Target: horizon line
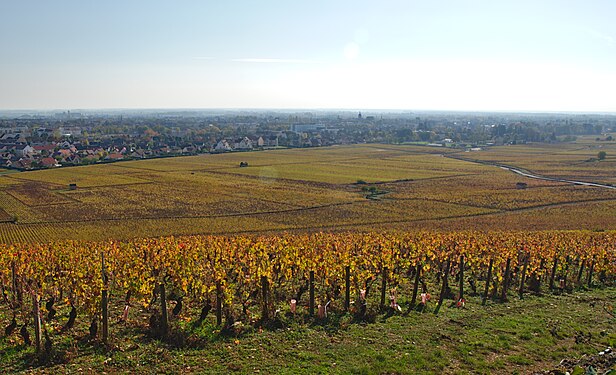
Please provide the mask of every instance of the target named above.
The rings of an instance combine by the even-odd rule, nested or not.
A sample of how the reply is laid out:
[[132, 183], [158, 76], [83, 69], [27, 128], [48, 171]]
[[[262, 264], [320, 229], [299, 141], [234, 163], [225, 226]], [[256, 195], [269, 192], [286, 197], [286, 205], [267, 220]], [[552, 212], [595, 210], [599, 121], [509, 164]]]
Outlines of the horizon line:
[[77, 111], [100, 112], [111, 111], [115, 112], [124, 111], [203, 111], [236, 111], [240, 112], [247, 111], [259, 112], [274, 111], [286, 112], [293, 111], [338, 112], [370, 112], [393, 113], [408, 112], [412, 113], [417, 112], [437, 112], [460, 113], [494, 113], [513, 114], [517, 113], [524, 114], [581, 114], [616, 115], [616, 111], [578, 110], [538, 110], [520, 109], [516, 110], [504, 109], [446, 109], [392, 108], [333, 108], [299, 107], [295, 108], [267, 107], [95, 107], [85, 108], [76, 107], [72, 108], [0, 108], [0, 115], [4, 112], [56, 112]]

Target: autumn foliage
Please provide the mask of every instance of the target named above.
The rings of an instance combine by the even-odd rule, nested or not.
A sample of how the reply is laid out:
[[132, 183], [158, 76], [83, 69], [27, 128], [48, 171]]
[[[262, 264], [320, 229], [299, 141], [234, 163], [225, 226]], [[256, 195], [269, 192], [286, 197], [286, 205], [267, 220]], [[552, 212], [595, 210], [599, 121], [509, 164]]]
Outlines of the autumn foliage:
[[[371, 233], [351, 233], [262, 236], [197, 236], [152, 238], [121, 242], [114, 241], [98, 242], [64, 241], [38, 244], [4, 245], [0, 248], [0, 274], [5, 300], [14, 301], [18, 294], [32, 293], [45, 298], [62, 296], [64, 301], [91, 316], [99, 314], [101, 290], [104, 286], [101, 265], [101, 254], [105, 257], [106, 288], [121, 299], [129, 292], [134, 300], [148, 307], [158, 284], [165, 283], [195, 304], [214, 303], [215, 298], [222, 298], [225, 309], [234, 311], [244, 319], [251, 319], [250, 306], [258, 303], [262, 275], [269, 280], [271, 308], [289, 304], [290, 299], [296, 299], [298, 305], [308, 305], [301, 291], [305, 288], [310, 271], [314, 271], [317, 303], [331, 303], [341, 308], [345, 284], [345, 268], [349, 266], [351, 296], [357, 296], [387, 268], [388, 290], [402, 284], [421, 265], [422, 274], [440, 276], [447, 261], [451, 263], [450, 274], [455, 275], [459, 270], [458, 258], [464, 256], [464, 274], [484, 280], [489, 262], [493, 262], [492, 280], [497, 285], [503, 281], [505, 265], [509, 259], [511, 269], [519, 273], [524, 262], [526, 275], [547, 279], [554, 270], [559, 278], [569, 276], [570, 283], [581, 282], [575, 271], [584, 272], [583, 282], [593, 274], [613, 277], [616, 273], [616, 233], [612, 232], [545, 232]], [[410, 290], [397, 290], [399, 295], [408, 295]]]

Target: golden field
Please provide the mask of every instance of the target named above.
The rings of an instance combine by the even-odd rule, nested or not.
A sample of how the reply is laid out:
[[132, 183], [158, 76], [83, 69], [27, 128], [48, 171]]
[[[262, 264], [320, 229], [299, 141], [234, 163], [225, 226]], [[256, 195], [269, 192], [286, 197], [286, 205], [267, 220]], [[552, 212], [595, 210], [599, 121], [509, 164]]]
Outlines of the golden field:
[[[526, 178], [496, 167], [445, 157], [452, 152], [467, 159], [495, 162], [520, 167], [542, 175], [608, 183], [616, 181], [616, 145], [583, 138], [572, 144], [501, 146], [475, 152], [458, 152], [445, 148], [397, 145], [358, 145], [303, 149], [290, 149], [155, 159], [6, 174], [0, 175], [0, 240], [5, 243], [73, 239], [97, 240], [174, 235], [252, 233], [284, 231], [318, 231], [387, 229], [408, 230], [420, 229], [441, 230], [540, 230], [565, 229], [607, 230], [616, 228], [616, 189], [577, 186], [565, 183]], [[592, 160], [599, 150], [605, 150], [609, 156], [603, 161]], [[527, 183], [527, 189], [516, 189], [517, 182]], [[241, 161], [248, 162], [249, 167], [239, 168]], [[68, 190], [71, 183], [77, 184], [77, 190]]]

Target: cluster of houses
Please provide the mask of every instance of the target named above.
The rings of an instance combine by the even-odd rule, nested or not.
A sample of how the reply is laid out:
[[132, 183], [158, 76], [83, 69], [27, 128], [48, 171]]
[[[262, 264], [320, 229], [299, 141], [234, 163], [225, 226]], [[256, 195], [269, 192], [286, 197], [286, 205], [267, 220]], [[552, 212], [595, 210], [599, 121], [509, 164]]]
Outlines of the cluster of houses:
[[211, 145], [207, 144], [189, 144], [178, 146], [163, 145], [152, 148], [106, 142], [104, 145], [99, 142], [87, 143], [77, 141], [73, 142], [66, 140], [61, 142], [35, 143], [17, 142], [13, 140], [0, 140], [0, 167], [27, 170], [58, 167], [65, 165], [76, 165], [115, 161], [129, 159], [141, 159], [166, 156], [181, 155], [192, 155], [205, 152], [246, 151], [261, 148], [278, 147], [278, 137], [261, 136], [257, 137], [244, 137], [230, 141], [223, 139]]
[[111, 160], [120, 156], [123, 150], [107, 149], [100, 147], [90, 147], [77, 143], [72, 143], [68, 141], [53, 143], [29, 144], [25, 143], [9, 144], [5, 143], [0, 145], [0, 166], [5, 167], [25, 170], [30, 169], [58, 167], [65, 164], [72, 165], [91, 163], [106, 159]]
[[279, 137], [275, 135], [263, 137], [264, 136], [259, 136], [238, 138], [233, 140], [222, 139], [215, 144], [212, 148], [211, 152], [241, 151], [245, 151], [252, 150], [256, 148], [273, 147], [279, 147]]
[[57, 167], [65, 165], [71, 165], [90, 164], [100, 162], [108, 162], [127, 159], [141, 159], [164, 156], [177, 155], [189, 155], [204, 151], [208, 151], [207, 147], [190, 145], [179, 147], [164, 146], [156, 149], [149, 149], [120, 145], [94, 145], [66, 141], [58, 143], [30, 144], [0, 144], [0, 167], [26, 170]]
[[211, 152], [217, 153], [231, 151], [246, 151], [256, 149], [277, 147], [281, 146], [292, 147], [318, 147], [327, 144], [332, 145], [332, 141], [325, 144], [320, 134], [297, 133], [297, 139], [290, 141], [286, 132], [279, 132], [279, 133], [267, 136], [249, 136], [232, 140], [224, 139], [219, 140], [212, 148]]
[[334, 144], [333, 136], [336, 132], [321, 125], [294, 126], [291, 130], [272, 129], [260, 130], [247, 128], [215, 133], [201, 133], [191, 128], [181, 129], [172, 128], [155, 131], [139, 122], [129, 126], [112, 125], [108, 128], [89, 123], [51, 125], [33, 126], [25, 119], [0, 122], [0, 167], [25, 170], [109, 162], [119, 160], [152, 158], [159, 157], [254, 150], [281, 147], [313, 147]]

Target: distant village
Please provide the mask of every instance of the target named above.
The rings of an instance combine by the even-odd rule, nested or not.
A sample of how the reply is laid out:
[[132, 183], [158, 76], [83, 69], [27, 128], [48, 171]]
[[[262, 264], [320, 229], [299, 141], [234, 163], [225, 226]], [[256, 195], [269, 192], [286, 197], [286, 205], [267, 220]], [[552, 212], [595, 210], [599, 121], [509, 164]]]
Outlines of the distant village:
[[586, 134], [596, 135], [598, 140], [612, 141], [611, 136], [606, 133], [616, 128], [616, 116], [536, 115], [520, 114], [516, 117], [510, 114], [462, 114], [440, 113], [368, 114], [343, 112], [321, 113], [245, 113], [241, 112], [220, 114], [185, 112], [122, 114], [78, 113], [68, 111], [42, 114], [30, 113], [0, 115], [0, 167], [21, 170], [30, 170], [140, 159], [199, 154], [249, 151], [280, 148], [319, 147], [340, 144], [367, 143], [413, 143], [436, 147], [452, 147], [476, 150], [495, 144], [510, 144], [532, 142], [559, 142], [573, 140], [576, 136]]
[[109, 162], [125, 160], [187, 155], [193, 155], [201, 153], [215, 153], [237, 151], [249, 151], [257, 149], [274, 148], [279, 147], [278, 136], [268, 137], [245, 137], [237, 139], [222, 139], [214, 144], [203, 142], [176, 144], [168, 144], [164, 142], [157, 142], [156, 146], [141, 145], [137, 142], [123, 142], [124, 137], [116, 138], [110, 137], [97, 141], [91, 141], [78, 136], [66, 136], [65, 139], [40, 142], [29, 142], [27, 129], [13, 135], [0, 128], [4, 132], [0, 138], [0, 162], [2, 167], [26, 170]]
[[140, 159], [201, 154], [259, 150], [286, 147], [313, 147], [335, 144], [336, 140], [322, 133], [335, 133], [337, 129], [327, 129], [319, 125], [298, 125], [277, 129], [259, 129], [258, 122], [236, 122], [218, 121], [216, 125], [199, 121], [186, 123], [183, 119], [127, 118], [94, 118], [68, 112], [61, 116], [28, 118], [29, 116], [0, 120], [0, 167], [22, 170], [30, 170]]

